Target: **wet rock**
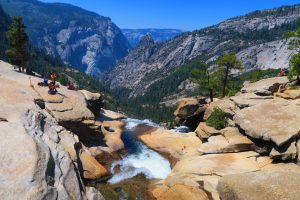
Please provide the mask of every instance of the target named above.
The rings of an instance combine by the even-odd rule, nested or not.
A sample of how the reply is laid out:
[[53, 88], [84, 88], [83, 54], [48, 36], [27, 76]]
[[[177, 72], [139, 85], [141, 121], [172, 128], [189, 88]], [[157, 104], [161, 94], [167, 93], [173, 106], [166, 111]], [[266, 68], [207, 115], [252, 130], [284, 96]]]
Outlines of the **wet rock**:
[[124, 144], [121, 138], [122, 132], [124, 130], [122, 130], [125, 124], [123, 122], [119, 121], [104, 121], [102, 124], [101, 129], [102, 133], [103, 133], [106, 144], [110, 150], [108, 151], [113, 152], [123, 149], [124, 149]]
[[233, 119], [238, 126], [245, 131], [248, 136], [255, 138], [274, 142], [277, 146], [281, 146], [292, 138], [298, 136], [300, 129], [300, 112], [296, 112], [300, 109], [300, 103], [298, 100], [290, 101], [279, 99], [276, 99], [247, 108], [241, 110], [237, 112]]
[[300, 173], [284, 170], [277, 171], [252, 172], [244, 174], [238, 174], [226, 176], [221, 179], [218, 186], [218, 190], [222, 199], [227, 200], [255, 200], [259, 199], [270, 200], [280, 200], [284, 199], [295, 200], [299, 199], [300, 191], [299, 180], [300, 182]]

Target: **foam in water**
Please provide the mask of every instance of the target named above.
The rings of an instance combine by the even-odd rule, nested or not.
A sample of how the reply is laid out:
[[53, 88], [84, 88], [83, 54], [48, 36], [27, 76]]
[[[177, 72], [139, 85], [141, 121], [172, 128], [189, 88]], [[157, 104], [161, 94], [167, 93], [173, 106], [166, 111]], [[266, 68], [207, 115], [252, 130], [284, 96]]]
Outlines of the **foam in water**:
[[186, 133], [190, 132], [190, 129], [188, 127], [184, 126], [178, 126], [180, 127], [176, 127], [170, 130], [172, 131], [180, 133]]
[[125, 128], [128, 130], [135, 128], [137, 126], [142, 124], [143, 125], [147, 125], [153, 127], [158, 127], [156, 128], [163, 127], [155, 123], [148, 119], [142, 120], [135, 119], [129, 118], [128, 118], [123, 120], [126, 124]]
[[140, 151], [134, 154], [127, 155], [121, 160], [113, 163], [111, 171], [114, 173], [114, 168], [119, 165], [120, 172], [114, 174], [112, 178], [107, 182], [114, 184], [124, 180], [129, 179], [139, 174], [144, 174], [146, 178], [151, 179], [164, 179], [170, 174], [171, 170], [170, 163], [163, 157], [157, 153], [147, 148], [146, 146], [139, 142]]

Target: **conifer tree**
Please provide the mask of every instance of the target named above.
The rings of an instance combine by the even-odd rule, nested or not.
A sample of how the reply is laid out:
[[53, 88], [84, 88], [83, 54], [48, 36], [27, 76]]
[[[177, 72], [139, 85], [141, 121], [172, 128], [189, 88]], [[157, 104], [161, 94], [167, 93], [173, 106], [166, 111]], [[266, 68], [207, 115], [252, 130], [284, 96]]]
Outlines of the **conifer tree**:
[[20, 72], [25, 70], [28, 57], [26, 50], [26, 45], [28, 41], [28, 36], [26, 33], [26, 27], [23, 22], [22, 17], [18, 16], [14, 16], [16, 17], [12, 17], [12, 23], [7, 33], [8, 43], [9, 41], [9, 47], [6, 52], [6, 53], [10, 60], [11, 64], [18, 66]]
[[222, 92], [222, 97], [225, 97], [226, 93], [226, 89], [228, 80], [229, 73], [234, 69], [242, 69], [242, 62], [238, 59], [234, 53], [229, 53], [222, 56], [222, 57], [217, 60], [217, 62], [216, 62], [220, 70], [222, 70], [223, 79]]

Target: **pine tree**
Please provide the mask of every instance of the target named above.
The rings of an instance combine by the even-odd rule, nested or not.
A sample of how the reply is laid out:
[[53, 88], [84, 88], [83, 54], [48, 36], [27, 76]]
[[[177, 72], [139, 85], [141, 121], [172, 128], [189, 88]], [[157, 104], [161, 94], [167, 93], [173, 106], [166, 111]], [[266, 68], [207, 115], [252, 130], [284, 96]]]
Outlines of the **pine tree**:
[[216, 63], [222, 71], [223, 73], [223, 82], [222, 97], [225, 97], [226, 93], [226, 88], [228, 80], [228, 77], [231, 70], [236, 69], [242, 69], [242, 62], [238, 59], [234, 53], [224, 54], [221, 58], [219, 58]]
[[22, 69], [23, 73], [28, 60], [28, 56], [26, 50], [26, 45], [28, 41], [28, 37], [26, 33], [26, 27], [23, 22], [22, 17], [18, 16], [14, 16], [16, 17], [12, 17], [12, 23], [7, 33], [7, 37], [9, 42], [9, 47], [6, 52], [6, 53], [10, 60], [11, 64], [15, 65], [19, 67], [19, 68], [20, 73]]
[[300, 81], [300, 77], [299, 79], [300, 73], [300, 54], [299, 52], [295, 54], [291, 57], [289, 64], [290, 70], [289, 77], [297, 76], [297, 82], [299, 85]]

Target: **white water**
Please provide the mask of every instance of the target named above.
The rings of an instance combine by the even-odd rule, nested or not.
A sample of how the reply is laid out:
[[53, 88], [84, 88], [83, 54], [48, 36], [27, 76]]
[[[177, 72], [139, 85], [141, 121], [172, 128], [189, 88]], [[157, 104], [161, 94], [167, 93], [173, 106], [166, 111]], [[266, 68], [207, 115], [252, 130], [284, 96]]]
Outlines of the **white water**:
[[170, 130], [172, 131], [180, 133], [186, 133], [190, 132], [190, 129], [188, 127], [184, 126], [178, 126], [180, 127], [176, 127]]
[[[165, 179], [171, 172], [171, 167], [169, 161], [159, 154], [152, 150], [148, 148], [143, 144], [135, 139], [131, 140], [134, 137], [129, 137], [131, 138], [127, 138], [129, 142], [129, 145], [134, 146], [137, 151], [133, 153], [127, 155], [122, 158], [122, 160], [114, 162], [111, 168], [111, 172], [115, 175], [107, 182], [114, 184], [122, 181], [128, 179], [132, 178], [139, 174], [144, 174], [147, 179]], [[123, 121], [126, 123], [126, 129], [129, 130], [141, 124], [154, 127], [158, 127], [160, 126], [148, 120], [127, 119]], [[117, 165], [119, 168], [120, 172], [115, 172]]]
[[153, 127], [158, 127], [156, 128], [163, 127], [155, 123], [148, 119], [142, 120], [135, 119], [129, 118], [128, 118], [123, 120], [126, 124], [125, 128], [128, 130], [130, 130], [134, 128], [139, 125], [145, 125]]

